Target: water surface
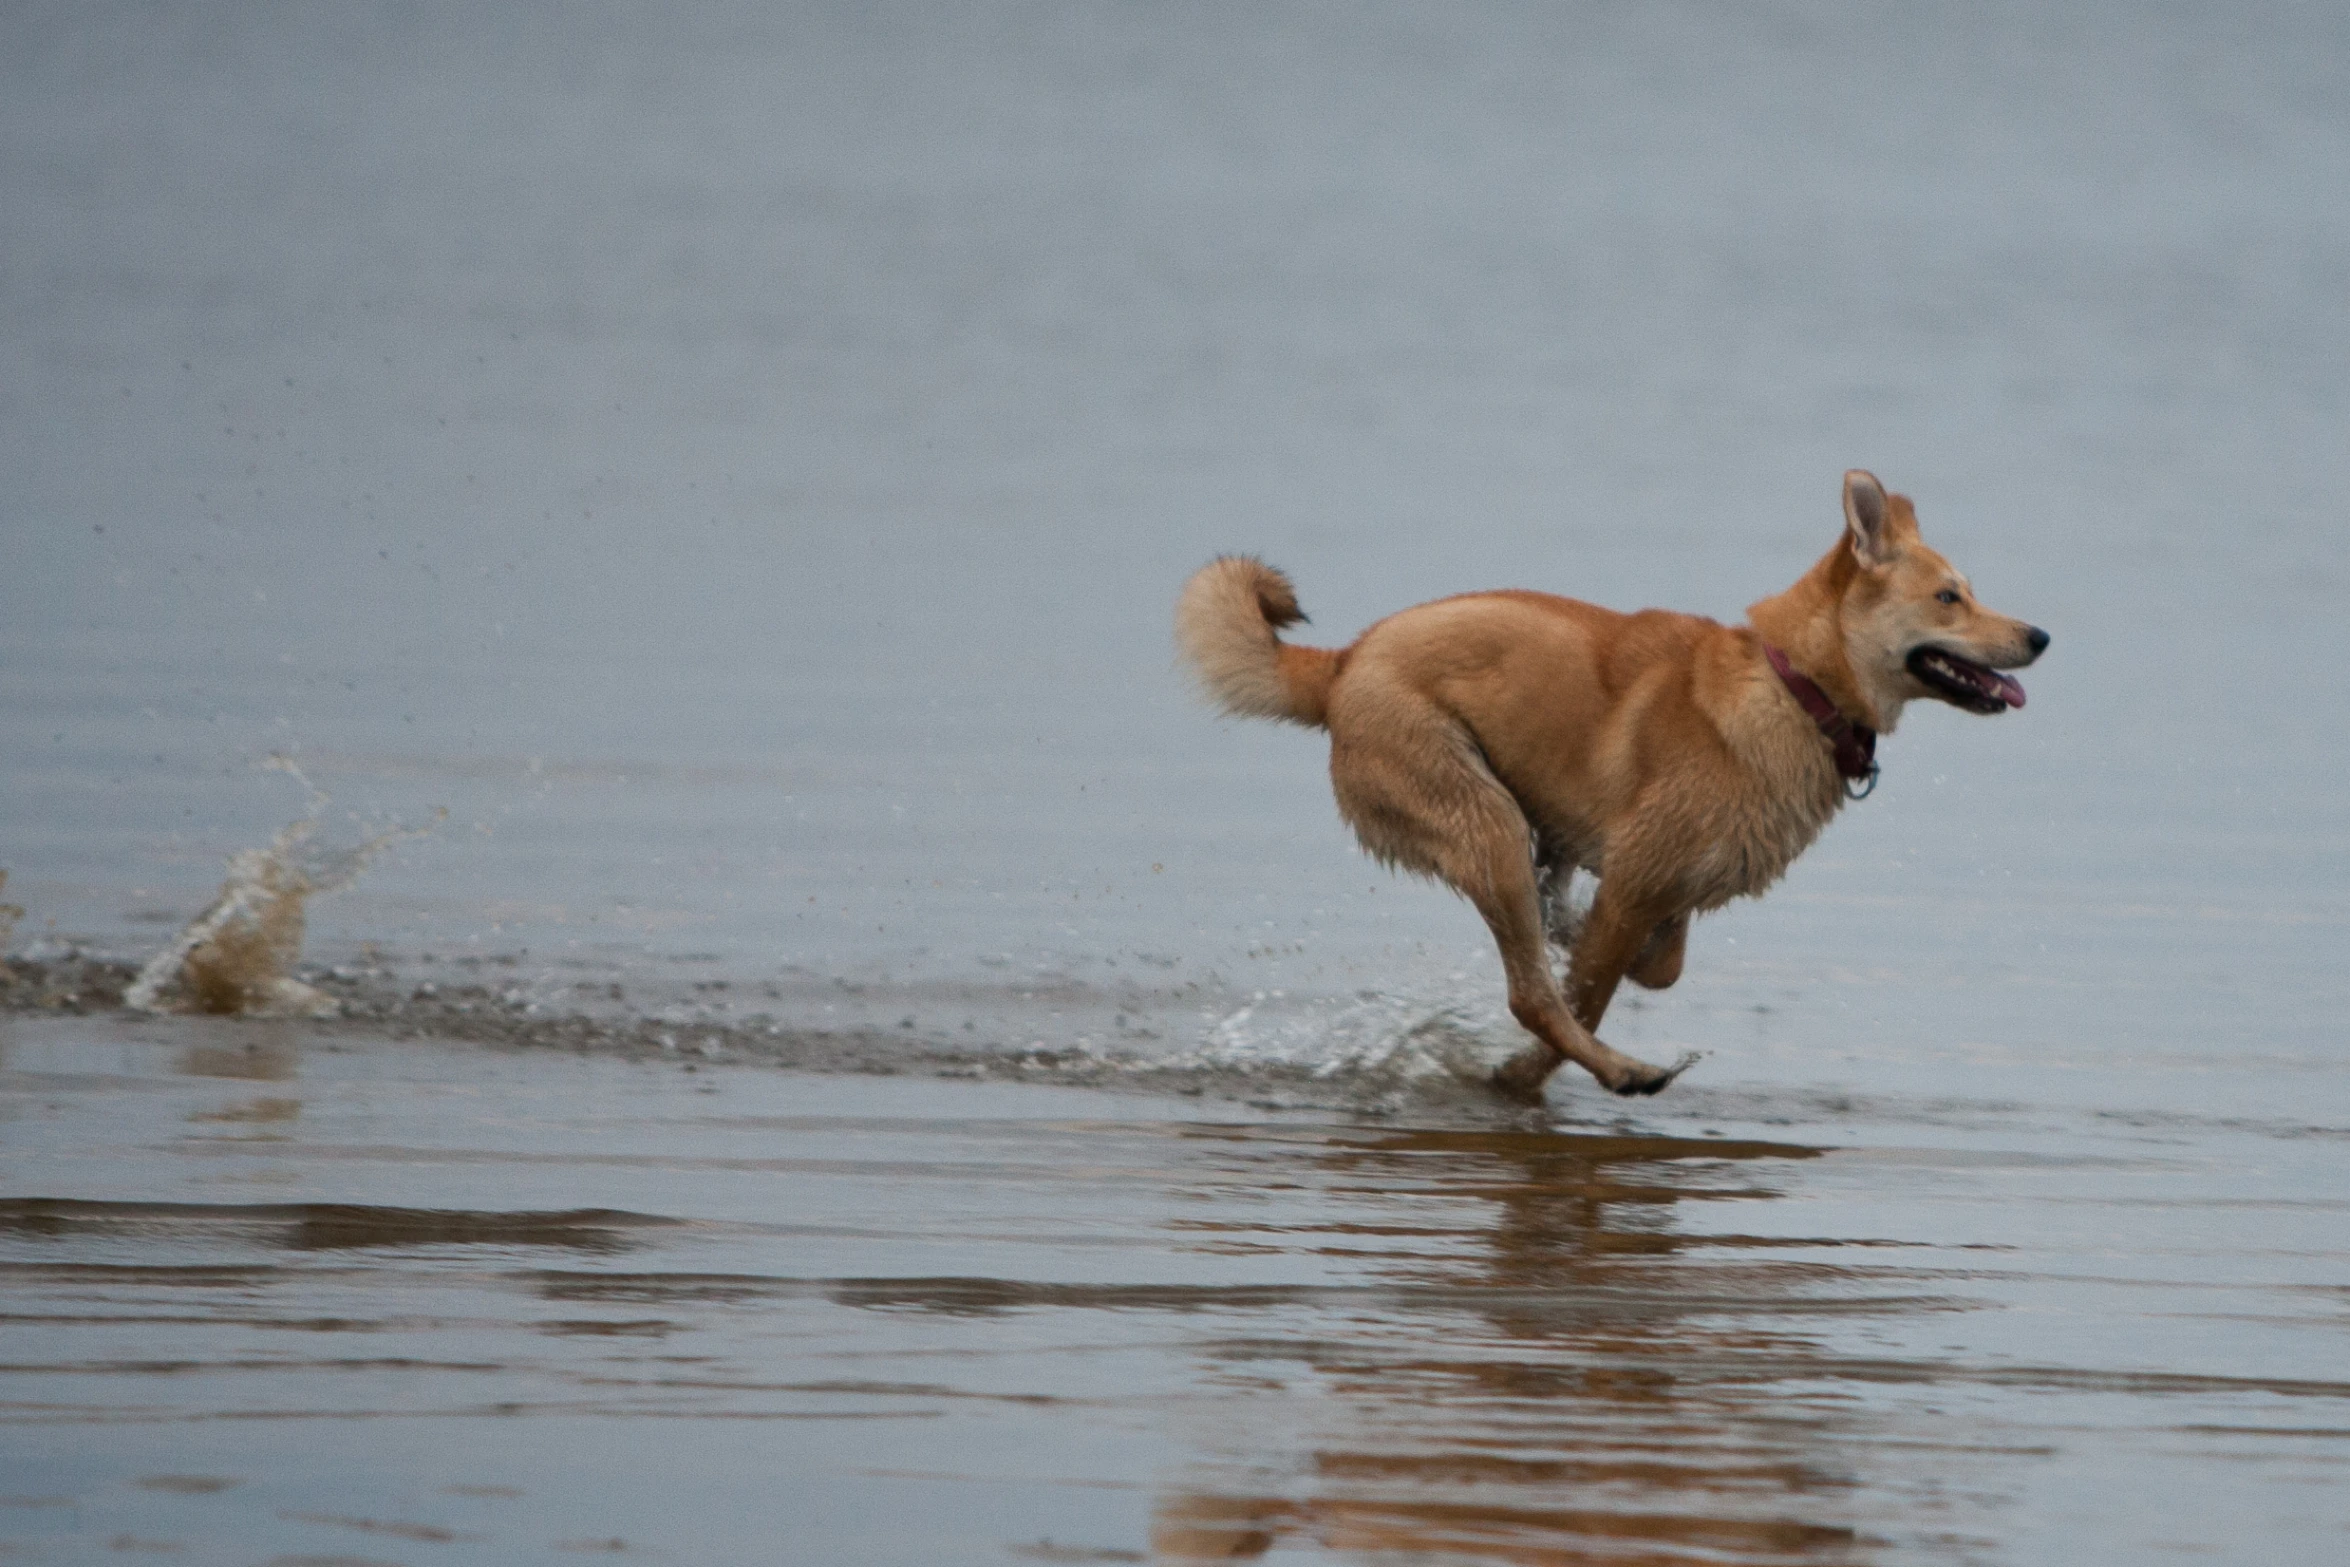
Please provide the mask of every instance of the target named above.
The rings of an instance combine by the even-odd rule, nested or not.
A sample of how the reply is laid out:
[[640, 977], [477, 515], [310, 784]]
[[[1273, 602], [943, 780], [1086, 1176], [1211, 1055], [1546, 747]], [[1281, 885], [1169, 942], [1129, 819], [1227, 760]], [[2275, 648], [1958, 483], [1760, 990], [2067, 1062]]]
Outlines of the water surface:
[[2338, 1249], [2344, 1199], [2313, 1193], [2350, 1133], [2197, 1120], [2085, 1127], [2060, 1137], [1984, 1106], [1898, 1126], [1864, 1108], [1820, 1109], [1799, 1138], [1698, 1098], [1686, 1131], [1454, 1123], [1405, 1128], [1193, 1099], [957, 1079], [808, 1074], [325, 1037], [295, 1025], [14, 1021], [6, 1027], [7, 1189], [76, 1195], [0, 1199], [10, 1358], [0, 1377], [11, 1539], [39, 1560], [129, 1541], [218, 1559], [534, 1560], [587, 1549], [676, 1561], [1280, 1560], [1764, 1562], [2148, 1560], [2172, 1552], [2319, 1562], [2339, 1548], [2350, 1431]]

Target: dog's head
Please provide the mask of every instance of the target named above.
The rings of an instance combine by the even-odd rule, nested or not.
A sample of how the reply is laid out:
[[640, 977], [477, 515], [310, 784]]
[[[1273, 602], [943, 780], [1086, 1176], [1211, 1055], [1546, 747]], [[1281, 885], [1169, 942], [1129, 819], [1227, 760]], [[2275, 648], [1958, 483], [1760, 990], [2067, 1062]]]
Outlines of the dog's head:
[[2000, 671], [2031, 665], [2050, 642], [2046, 631], [1980, 605], [1967, 578], [1920, 538], [1913, 506], [1907, 497], [1887, 492], [1873, 474], [1855, 469], [1844, 476], [1845, 547], [1856, 566], [1840, 598], [1839, 617], [1849, 665], [1887, 729], [1907, 701], [1930, 697], [1978, 714], [1996, 714], [2025, 704], [2023, 686]]

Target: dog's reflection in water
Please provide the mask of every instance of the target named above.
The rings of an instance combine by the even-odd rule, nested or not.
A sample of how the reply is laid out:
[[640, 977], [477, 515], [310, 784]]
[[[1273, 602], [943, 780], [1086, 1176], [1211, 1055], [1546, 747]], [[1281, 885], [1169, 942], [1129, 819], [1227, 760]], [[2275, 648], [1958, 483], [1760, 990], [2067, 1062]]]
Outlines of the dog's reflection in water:
[[[1806, 1310], [1868, 1309], [1858, 1271], [1771, 1259], [1779, 1244], [1761, 1237], [1677, 1230], [1682, 1203], [1768, 1200], [1773, 1167], [1819, 1152], [1796, 1145], [1639, 1137], [1442, 1131], [1334, 1140], [1323, 1161], [1335, 1187], [1381, 1192], [1383, 1219], [1419, 1209], [1423, 1223], [1338, 1223], [1321, 1237], [1287, 1233], [1288, 1245], [1392, 1249], [1381, 1287], [1327, 1332], [1210, 1346], [1234, 1376], [1284, 1376], [1301, 1361], [1314, 1391], [1295, 1452], [1231, 1447], [1277, 1430], [1279, 1418], [1214, 1439], [1201, 1467], [1239, 1482], [1198, 1484], [1163, 1496], [1153, 1510], [1153, 1559], [1170, 1562], [1242, 1561], [1297, 1547], [1416, 1560], [1510, 1564], [1853, 1561], [1865, 1542], [1836, 1505], [1854, 1484], [1835, 1406], [1782, 1393], [1784, 1380], [1823, 1356], [1819, 1345], [1772, 1322]], [[1461, 1202], [1491, 1206], [1477, 1254], [1452, 1254], [1442, 1237], [1461, 1233]]]

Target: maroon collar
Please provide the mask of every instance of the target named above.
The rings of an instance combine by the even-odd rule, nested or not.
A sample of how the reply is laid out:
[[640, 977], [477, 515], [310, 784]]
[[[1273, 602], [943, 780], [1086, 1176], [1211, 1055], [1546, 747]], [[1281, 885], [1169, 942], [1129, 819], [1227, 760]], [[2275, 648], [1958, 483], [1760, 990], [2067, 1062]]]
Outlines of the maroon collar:
[[1816, 682], [1796, 670], [1781, 650], [1765, 642], [1762, 649], [1775, 672], [1832, 746], [1837, 771], [1846, 782], [1846, 794], [1853, 799], [1863, 798], [1873, 790], [1879, 770], [1873, 756], [1877, 732], [1846, 717]]

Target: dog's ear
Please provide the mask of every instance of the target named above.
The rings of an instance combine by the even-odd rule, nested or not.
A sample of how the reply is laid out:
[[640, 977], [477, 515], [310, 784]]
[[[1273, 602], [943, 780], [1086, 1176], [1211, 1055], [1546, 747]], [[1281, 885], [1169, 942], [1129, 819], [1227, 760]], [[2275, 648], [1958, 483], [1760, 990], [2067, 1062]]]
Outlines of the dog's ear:
[[1843, 483], [1843, 508], [1854, 556], [1865, 566], [1883, 565], [1890, 559], [1893, 527], [1887, 493], [1877, 478], [1867, 470], [1847, 470]]

